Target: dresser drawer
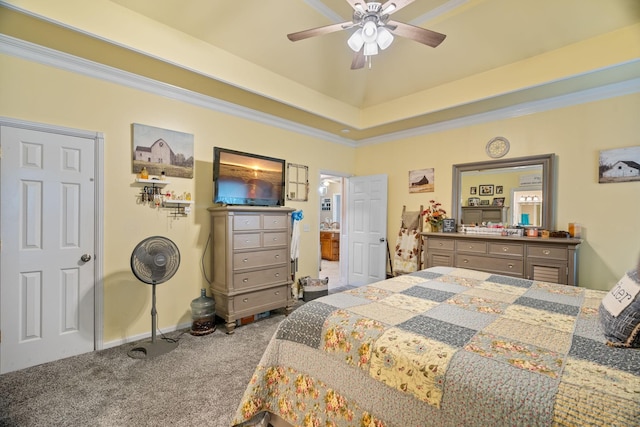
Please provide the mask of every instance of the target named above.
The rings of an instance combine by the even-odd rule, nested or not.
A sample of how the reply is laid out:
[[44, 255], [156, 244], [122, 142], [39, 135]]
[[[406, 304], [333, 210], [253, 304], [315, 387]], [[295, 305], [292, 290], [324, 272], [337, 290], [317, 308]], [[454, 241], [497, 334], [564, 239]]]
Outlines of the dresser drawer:
[[484, 257], [480, 256], [458, 254], [456, 258], [456, 267], [492, 272], [514, 276], [522, 277], [523, 273], [524, 263], [522, 259], [508, 259]]
[[265, 232], [263, 235], [263, 246], [266, 247], [282, 246], [287, 244], [288, 240], [288, 236], [286, 232]]
[[487, 243], [478, 241], [471, 241], [459, 240], [455, 242], [456, 244], [456, 251], [459, 252], [484, 253], [482, 254], [487, 253]]
[[431, 249], [454, 250], [455, 244], [454, 246], [455, 241], [451, 239], [433, 238], [429, 237], [427, 241], [427, 249]]
[[524, 256], [524, 244], [502, 243], [489, 243], [489, 247], [488, 251], [490, 254], [501, 255]]
[[260, 215], [234, 215], [233, 218], [233, 230], [253, 230], [260, 229]]
[[551, 246], [547, 246], [527, 245], [527, 256], [540, 258], [562, 260], [566, 260], [568, 256], [566, 248], [555, 247]]
[[263, 227], [265, 230], [282, 229], [287, 229], [288, 226], [287, 221], [288, 218], [287, 215], [277, 214], [265, 214], [263, 217]]
[[233, 249], [238, 249], [261, 248], [261, 237], [260, 233], [248, 233], [244, 234], [235, 234], [233, 237]]
[[233, 277], [233, 284], [235, 290], [249, 289], [254, 287], [284, 283], [287, 281], [288, 271], [287, 266], [278, 267], [243, 273], [235, 273]]
[[288, 301], [287, 294], [290, 290], [288, 285], [284, 285], [268, 289], [251, 292], [235, 296], [233, 300], [233, 312], [240, 313], [246, 310], [254, 312], [260, 312], [258, 307], [275, 306], [279, 305], [283, 307], [287, 305]]
[[287, 262], [289, 254], [288, 254], [286, 249], [273, 249], [275, 250], [270, 250], [251, 252], [239, 253], [233, 254], [233, 270], [240, 270], [249, 268], [262, 267], [281, 264]]

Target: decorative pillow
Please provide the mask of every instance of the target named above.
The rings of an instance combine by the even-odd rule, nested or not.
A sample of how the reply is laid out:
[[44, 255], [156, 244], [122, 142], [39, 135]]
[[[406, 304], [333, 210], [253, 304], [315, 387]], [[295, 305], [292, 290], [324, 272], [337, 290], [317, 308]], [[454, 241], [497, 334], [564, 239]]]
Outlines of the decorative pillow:
[[640, 348], [640, 265], [638, 269], [629, 271], [605, 297], [602, 301], [599, 308], [600, 319], [608, 345], [616, 347], [623, 347]]

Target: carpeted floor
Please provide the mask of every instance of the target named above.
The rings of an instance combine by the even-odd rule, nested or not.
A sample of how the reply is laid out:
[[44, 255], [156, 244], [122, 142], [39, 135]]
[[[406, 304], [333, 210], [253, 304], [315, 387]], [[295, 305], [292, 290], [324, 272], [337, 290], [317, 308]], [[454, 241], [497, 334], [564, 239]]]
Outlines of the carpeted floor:
[[[177, 348], [166, 354], [147, 360], [130, 358], [126, 352], [140, 345], [134, 343], [53, 362], [18, 371], [0, 375], [0, 426], [173, 426], [229, 426], [243, 393], [264, 350], [284, 315], [277, 312], [270, 317], [238, 328], [233, 335], [225, 335], [223, 325], [218, 325], [214, 333], [199, 337], [184, 333], [180, 336]], [[177, 332], [166, 335], [173, 338], [179, 336]]]

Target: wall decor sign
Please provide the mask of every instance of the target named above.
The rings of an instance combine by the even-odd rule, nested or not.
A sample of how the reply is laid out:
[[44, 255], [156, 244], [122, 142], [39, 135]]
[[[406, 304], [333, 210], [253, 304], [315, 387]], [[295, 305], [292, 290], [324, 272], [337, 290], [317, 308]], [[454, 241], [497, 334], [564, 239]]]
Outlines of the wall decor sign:
[[443, 232], [456, 232], [456, 220], [453, 218], [447, 218], [443, 220]]
[[624, 148], [600, 151], [599, 160], [599, 183], [614, 183], [621, 182], [640, 181], [640, 146], [633, 146]]
[[488, 199], [483, 199], [481, 200], [480, 201], [480, 205], [483, 206], [489, 205], [490, 203]]
[[194, 157], [193, 153], [194, 147], [194, 136], [191, 134], [134, 123], [132, 127], [133, 163], [133, 173], [139, 173], [145, 167], [150, 175], [160, 176], [163, 171], [167, 176], [193, 179]]
[[434, 179], [435, 181], [435, 175], [434, 168], [430, 168], [428, 169], [423, 169], [419, 170], [409, 171], [409, 193], [434, 192], [435, 186]]
[[298, 201], [308, 201], [309, 182], [308, 179], [308, 166], [289, 163], [287, 165], [287, 200]]

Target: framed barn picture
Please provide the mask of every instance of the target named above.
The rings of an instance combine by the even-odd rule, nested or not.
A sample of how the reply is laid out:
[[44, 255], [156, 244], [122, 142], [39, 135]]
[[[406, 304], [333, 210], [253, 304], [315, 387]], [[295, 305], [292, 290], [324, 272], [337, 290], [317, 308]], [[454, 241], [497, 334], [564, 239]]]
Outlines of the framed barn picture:
[[599, 158], [599, 183], [610, 183], [636, 181], [640, 181], [640, 145], [631, 147], [601, 151]]
[[133, 157], [133, 173], [138, 173], [145, 167], [150, 175], [160, 176], [164, 172], [167, 177], [193, 178], [194, 158], [194, 136], [191, 134], [134, 123], [132, 127]]

